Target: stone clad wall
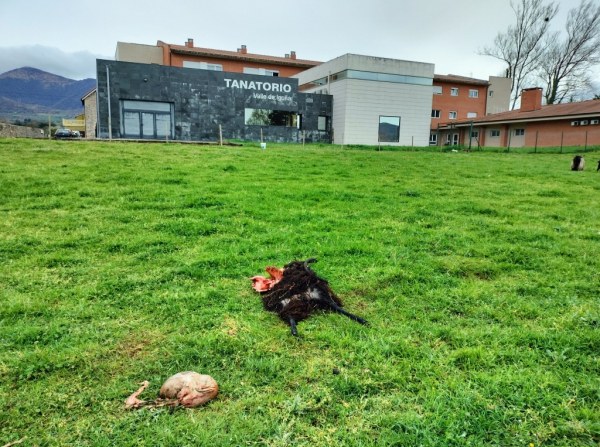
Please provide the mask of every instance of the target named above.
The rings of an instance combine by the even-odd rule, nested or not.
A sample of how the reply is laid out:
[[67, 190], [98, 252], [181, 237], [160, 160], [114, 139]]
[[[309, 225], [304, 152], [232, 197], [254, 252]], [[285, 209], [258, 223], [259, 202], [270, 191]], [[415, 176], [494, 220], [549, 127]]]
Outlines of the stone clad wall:
[[[255, 141], [288, 142], [331, 142], [331, 128], [319, 130], [318, 126], [319, 116], [327, 118], [331, 123], [332, 99], [331, 95], [318, 95], [298, 93], [298, 81], [292, 78], [263, 76], [188, 68], [169, 67], [152, 64], [144, 64], [97, 60], [97, 82], [98, 138], [109, 138], [109, 109], [112, 138], [126, 138], [123, 125], [122, 102], [126, 100], [162, 102], [172, 104], [173, 139], [181, 141], [219, 141], [221, 129], [224, 140], [235, 139]], [[245, 125], [245, 109], [262, 109], [291, 112], [301, 115], [302, 127]]]
[[0, 123], [0, 137], [5, 138], [43, 138], [46, 136], [43, 132], [42, 129], [23, 126], [19, 126], [5, 123]]

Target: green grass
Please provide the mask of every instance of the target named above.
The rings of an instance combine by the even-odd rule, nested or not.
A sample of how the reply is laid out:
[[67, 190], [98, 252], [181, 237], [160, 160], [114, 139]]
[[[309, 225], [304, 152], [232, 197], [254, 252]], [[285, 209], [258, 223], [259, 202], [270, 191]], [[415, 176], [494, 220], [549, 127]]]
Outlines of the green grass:
[[[588, 171], [569, 172], [571, 155], [353, 150], [324, 146], [212, 147], [194, 145], [0, 140], [0, 445], [25, 438], [22, 446], [222, 446], [596, 446], [600, 441], [600, 175], [592, 168], [600, 153], [587, 153]], [[328, 281], [350, 310], [371, 321], [366, 328], [338, 315], [321, 314], [299, 324], [299, 339], [274, 315], [264, 311], [247, 278], [263, 273], [264, 267], [315, 256], [320, 260], [313, 268]], [[218, 399], [195, 410], [123, 410], [123, 401], [145, 378], [152, 383], [144, 396], [152, 399], [167, 376], [187, 369], [211, 375], [221, 384]]]

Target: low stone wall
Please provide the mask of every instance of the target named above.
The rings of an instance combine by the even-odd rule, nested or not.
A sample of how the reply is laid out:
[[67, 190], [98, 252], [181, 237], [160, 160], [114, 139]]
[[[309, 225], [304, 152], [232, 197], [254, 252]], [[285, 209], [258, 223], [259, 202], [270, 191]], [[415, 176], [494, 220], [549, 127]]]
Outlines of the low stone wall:
[[13, 137], [20, 138], [43, 138], [47, 136], [43, 133], [42, 129], [23, 126], [19, 126], [5, 123], [0, 123], [0, 138], [9, 138]]

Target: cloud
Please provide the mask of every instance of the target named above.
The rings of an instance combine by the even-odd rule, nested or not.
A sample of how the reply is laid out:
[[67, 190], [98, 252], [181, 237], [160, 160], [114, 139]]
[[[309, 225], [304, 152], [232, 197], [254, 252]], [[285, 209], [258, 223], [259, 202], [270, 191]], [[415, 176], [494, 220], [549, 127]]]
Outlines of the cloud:
[[96, 62], [96, 58], [108, 59], [112, 59], [112, 57], [97, 55], [87, 51], [82, 51], [70, 53], [65, 52], [57, 48], [38, 45], [33, 45], [29, 46], [9, 47], [0, 47], [0, 73], [4, 73], [11, 70], [27, 66], [39, 69], [44, 71], [71, 79], [76, 79], [95, 78]]

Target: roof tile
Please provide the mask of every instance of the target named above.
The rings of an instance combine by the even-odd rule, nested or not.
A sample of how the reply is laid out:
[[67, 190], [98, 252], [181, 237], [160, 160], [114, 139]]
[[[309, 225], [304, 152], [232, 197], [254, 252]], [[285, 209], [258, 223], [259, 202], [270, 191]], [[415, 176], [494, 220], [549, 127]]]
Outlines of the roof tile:
[[453, 125], [463, 125], [472, 123], [479, 124], [495, 123], [509, 121], [517, 122], [528, 121], [532, 121], [542, 119], [565, 119], [572, 116], [587, 115], [600, 115], [600, 100], [589, 100], [585, 101], [548, 105], [544, 105], [541, 109], [527, 112], [518, 110], [504, 112], [471, 119], [456, 120]]
[[256, 61], [274, 63], [291, 66], [306, 67], [313, 67], [321, 64], [323, 62], [300, 59], [294, 59], [286, 57], [280, 57], [249, 53], [244, 53], [237, 51], [230, 51], [197, 47], [189, 47], [181, 45], [165, 44], [170, 47], [172, 52], [182, 54], [196, 55], [200, 56], [225, 58], [235, 60]]

